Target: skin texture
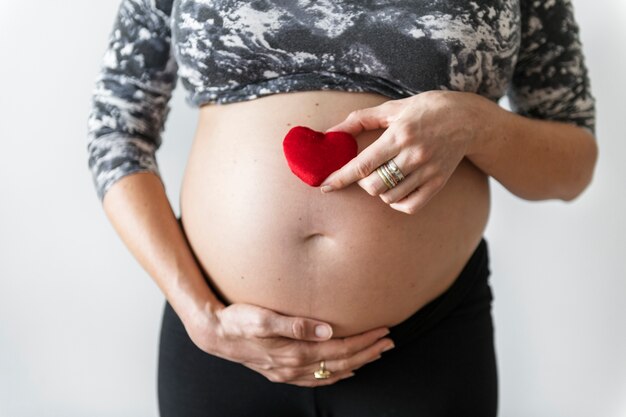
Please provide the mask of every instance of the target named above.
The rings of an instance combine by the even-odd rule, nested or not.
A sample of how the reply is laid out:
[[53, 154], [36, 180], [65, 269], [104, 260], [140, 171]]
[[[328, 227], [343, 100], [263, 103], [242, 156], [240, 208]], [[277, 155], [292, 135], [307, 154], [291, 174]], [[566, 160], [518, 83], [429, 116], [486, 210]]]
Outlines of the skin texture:
[[[354, 335], [343, 337], [315, 338], [314, 326], [325, 322], [311, 317], [282, 314], [267, 308], [247, 303], [234, 303], [225, 308], [205, 284], [200, 266], [194, 262], [192, 249], [185, 241], [158, 177], [151, 173], [144, 172], [126, 176], [112, 187], [103, 201], [105, 210], [114, 227], [133, 254], [155, 280], [183, 321], [190, 336], [199, 348], [215, 355], [242, 363], [273, 381], [305, 386], [325, 385], [350, 376], [354, 370], [379, 357], [391, 340], [384, 337], [387, 326], [382, 326]], [[590, 180], [596, 156], [595, 145], [586, 130], [563, 123], [533, 120], [512, 114], [483, 101], [485, 108], [479, 113], [490, 122], [477, 123], [485, 128], [458, 140], [456, 152], [440, 153], [440, 166], [453, 166], [463, 152], [511, 190], [519, 190], [520, 197], [570, 199], [583, 190]], [[331, 109], [334, 119], [327, 119], [327, 129], [343, 125], [342, 129], [349, 130], [346, 122], [370, 128], [376, 124], [372, 111], [408, 109], [407, 100], [381, 103], [379, 97], [364, 98], [340, 108]], [[371, 173], [361, 177], [359, 193], [385, 196], [377, 174]], [[412, 118], [395, 119], [421, 127], [425, 131], [445, 128], [445, 120], [435, 117], [426, 122], [416, 116]], [[476, 126], [476, 114], [470, 113], [463, 119], [460, 113], [446, 129], [462, 131], [459, 127]], [[269, 113], [285, 108], [286, 101], [277, 95], [250, 112], [265, 108]], [[327, 369], [333, 370], [333, 378], [318, 381], [311, 378], [321, 359], [326, 359]], [[341, 173], [346, 174], [346, 182], [356, 159], [327, 179], [336, 187], [335, 193], [341, 193]], [[296, 93], [310, 96], [311, 103], [323, 100], [324, 92]], [[199, 137], [210, 118], [208, 114], [199, 117]], [[409, 217], [417, 216], [430, 205], [423, 202], [419, 211], [412, 207]], [[411, 142], [406, 141], [396, 154], [408, 151]], [[373, 149], [377, 141], [369, 139], [367, 149]], [[482, 99], [468, 95], [466, 99], [478, 103]], [[415, 171], [400, 163], [401, 169], [406, 173]], [[302, 104], [306, 101], [294, 94], [290, 96]], [[386, 158], [370, 153], [378, 163]], [[381, 198], [388, 210], [400, 211], [395, 207], [391, 207]], [[579, 167], [570, 171], [559, 165]], [[430, 93], [419, 99], [436, 98]], [[356, 158], [363, 158], [369, 154], [363, 151]], [[333, 96], [330, 102], [337, 103], [340, 97]], [[380, 143], [389, 137], [378, 135]], [[359, 109], [371, 109], [353, 112], [350, 106]], [[251, 102], [240, 106], [257, 107]], [[416, 139], [412, 146], [423, 146]], [[409, 114], [420, 114], [412, 108]], [[400, 125], [389, 122], [396, 129]]]

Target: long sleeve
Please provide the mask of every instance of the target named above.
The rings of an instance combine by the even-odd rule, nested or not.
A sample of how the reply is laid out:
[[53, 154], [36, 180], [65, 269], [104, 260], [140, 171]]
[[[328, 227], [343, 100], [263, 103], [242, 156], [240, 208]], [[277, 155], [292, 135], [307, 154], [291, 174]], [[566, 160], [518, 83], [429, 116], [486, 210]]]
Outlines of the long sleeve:
[[149, 171], [161, 178], [155, 154], [161, 144], [161, 135], [169, 109], [168, 104], [176, 84], [178, 67], [171, 51], [171, 39], [170, 18], [172, 1], [148, 0], [122, 0], [117, 15], [102, 62], [101, 68], [92, 97], [92, 105], [88, 123], [88, 164], [98, 196], [101, 202], [109, 188], [119, 179], [134, 172]]
[[572, 123], [590, 130], [595, 134], [595, 100], [591, 92], [589, 79], [579, 38], [579, 28], [575, 19], [573, 7], [570, 0], [555, 0], [549, 1], [521, 0], [521, 45], [512, 81], [507, 94], [513, 111], [529, 117]]

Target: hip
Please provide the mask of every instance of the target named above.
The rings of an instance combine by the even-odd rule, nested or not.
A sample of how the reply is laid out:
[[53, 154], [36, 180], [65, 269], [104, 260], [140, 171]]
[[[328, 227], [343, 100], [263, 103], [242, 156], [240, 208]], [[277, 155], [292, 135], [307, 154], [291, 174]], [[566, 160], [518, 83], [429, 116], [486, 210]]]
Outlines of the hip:
[[272, 382], [241, 364], [207, 354], [196, 347], [187, 336], [180, 320], [166, 300], [161, 331], [158, 379], [159, 405], [163, 417], [176, 415], [222, 417], [246, 416], [253, 412], [259, 416], [315, 415], [314, 411], [320, 414], [367, 417], [384, 415], [402, 417], [419, 415], [430, 416], [450, 416], [467, 415], [496, 416], [498, 400], [498, 380], [491, 309], [493, 297], [488, 280], [489, 273], [486, 241], [482, 240], [450, 288], [403, 322], [391, 328], [390, 337], [395, 340], [396, 348], [384, 353], [381, 358], [356, 370], [354, 376], [331, 385], [311, 388]]

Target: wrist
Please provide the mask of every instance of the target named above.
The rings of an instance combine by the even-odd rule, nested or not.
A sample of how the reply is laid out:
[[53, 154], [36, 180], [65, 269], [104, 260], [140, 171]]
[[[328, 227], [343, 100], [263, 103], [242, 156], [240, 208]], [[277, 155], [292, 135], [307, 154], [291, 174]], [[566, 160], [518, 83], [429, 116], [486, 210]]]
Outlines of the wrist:
[[223, 304], [213, 302], [207, 299], [205, 302], [191, 303], [186, 304], [182, 309], [180, 317], [186, 332], [196, 345], [206, 352], [216, 354], [224, 346], [220, 341], [223, 336], [223, 332], [219, 317], [219, 311], [224, 308]]
[[211, 290], [202, 276], [198, 276], [194, 279], [185, 278], [175, 279], [175, 284], [167, 295], [168, 300], [185, 326], [195, 326], [210, 327], [218, 322], [217, 312], [225, 307], [225, 306], [216, 296]]
[[198, 331], [206, 337], [206, 340], [214, 341], [220, 333], [220, 328], [219, 311], [225, 307], [221, 303], [219, 307], [213, 302], [207, 301], [207, 302], [189, 306], [184, 309], [184, 318], [180, 317], [188, 333], [192, 334]]
[[466, 150], [466, 155], [468, 158], [477, 157], [488, 154], [493, 151], [494, 146], [501, 137], [501, 127], [504, 123], [509, 112], [499, 106], [499, 104], [476, 94], [476, 103], [471, 107], [475, 110], [471, 112], [467, 124], [473, 132], [470, 135]]
[[194, 292], [189, 290], [189, 282], [184, 286], [185, 290], [179, 290], [168, 296], [168, 301], [178, 316], [187, 334], [194, 344], [203, 351], [212, 354], [218, 354], [223, 347], [222, 339], [223, 333], [218, 312], [225, 307], [215, 296], [210, 290], [204, 279], [200, 276], [200, 280], [195, 281], [198, 285], [201, 280], [206, 290], [197, 287]]

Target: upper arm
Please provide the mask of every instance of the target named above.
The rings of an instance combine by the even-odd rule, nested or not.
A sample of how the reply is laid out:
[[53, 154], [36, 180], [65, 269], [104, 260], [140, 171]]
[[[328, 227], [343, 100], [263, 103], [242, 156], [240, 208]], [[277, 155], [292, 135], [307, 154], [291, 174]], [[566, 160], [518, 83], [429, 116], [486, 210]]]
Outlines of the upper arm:
[[595, 100], [592, 94], [586, 65], [579, 36], [579, 28], [575, 18], [571, 0], [556, 0], [548, 1], [520, 0], [522, 17], [521, 22], [521, 45], [511, 84], [508, 91], [509, 100], [513, 110], [523, 115], [531, 117], [573, 123], [595, 134]]
[[104, 195], [111, 185], [124, 176], [136, 171], [151, 171], [160, 176], [155, 156], [156, 151], [161, 145], [161, 134], [169, 109], [168, 104], [177, 79], [177, 65], [170, 48], [171, 31], [169, 24], [172, 1], [148, 0], [122, 0], [110, 35], [92, 97], [91, 110], [88, 123], [88, 163], [99, 198], [103, 201]]

